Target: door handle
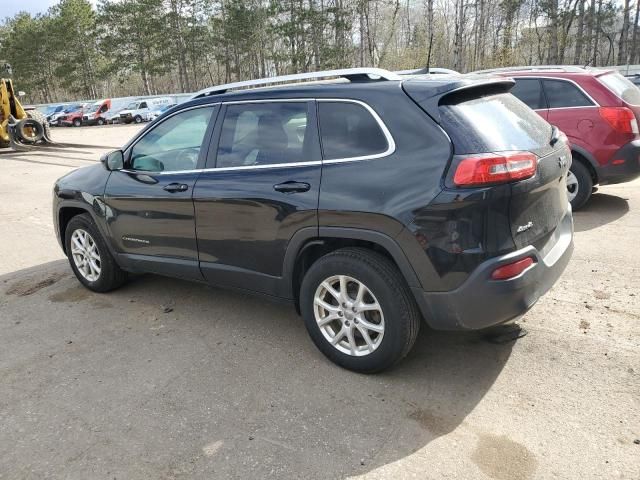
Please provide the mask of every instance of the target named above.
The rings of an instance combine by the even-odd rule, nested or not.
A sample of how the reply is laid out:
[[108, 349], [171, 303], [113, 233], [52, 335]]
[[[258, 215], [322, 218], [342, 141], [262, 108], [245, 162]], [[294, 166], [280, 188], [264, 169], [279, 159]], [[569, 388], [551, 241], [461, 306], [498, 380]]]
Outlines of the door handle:
[[274, 190], [284, 193], [296, 193], [305, 192], [310, 190], [310, 184], [305, 182], [288, 181], [278, 184], [274, 185]]
[[177, 192], [182, 192], [187, 191], [189, 187], [188, 186], [187, 184], [173, 183], [171, 183], [163, 187], [164, 190], [172, 193]]

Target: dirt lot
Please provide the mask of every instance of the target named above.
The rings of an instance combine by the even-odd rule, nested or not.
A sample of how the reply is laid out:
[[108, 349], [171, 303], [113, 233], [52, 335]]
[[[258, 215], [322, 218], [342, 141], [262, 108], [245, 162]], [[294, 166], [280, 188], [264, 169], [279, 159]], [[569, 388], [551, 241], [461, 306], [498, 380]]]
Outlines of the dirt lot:
[[519, 322], [530, 333], [516, 342], [496, 345], [480, 334], [444, 334], [423, 330], [413, 353], [396, 369], [377, 376], [356, 375], [332, 365], [315, 349], [293, 309], [239, 294], [154, 276], [139, 277], [115, 293], [100, 296], [83, 289], [73, 277], [52, 233], [51, 188], [55, 179], [77, 167], [97, 161], [100, 153], [124, 143], [139, 127], [117, 126], [55, 129], [54, 139], [74, 145], [29, 154], [0, 153], [0, 479], [156, 479], [289, 478], [550, 479], [640, 479], [640, 432], [640, 262], [637, 251], [640, 237], [640, 181], [600, 189], [586, 209], [576, 215], [576, 251], [561, 281]]

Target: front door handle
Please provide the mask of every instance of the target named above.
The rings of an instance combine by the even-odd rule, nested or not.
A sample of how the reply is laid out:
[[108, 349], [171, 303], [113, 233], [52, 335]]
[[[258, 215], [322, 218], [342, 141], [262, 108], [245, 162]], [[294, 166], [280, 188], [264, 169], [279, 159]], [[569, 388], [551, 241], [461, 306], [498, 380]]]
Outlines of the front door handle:
[[177, 192], [182, 192], [187, 191], [189, 187], [188, 186], [187, 184], [173, 183], [171, 183], [163, 187], [164, 190], [172, 193]]
[[288, 181], [286, 182], [274, 185], [274, 190], [284, 193], [293, 193], [306, 192], [310, 190], [310, 184], [305, 182]]

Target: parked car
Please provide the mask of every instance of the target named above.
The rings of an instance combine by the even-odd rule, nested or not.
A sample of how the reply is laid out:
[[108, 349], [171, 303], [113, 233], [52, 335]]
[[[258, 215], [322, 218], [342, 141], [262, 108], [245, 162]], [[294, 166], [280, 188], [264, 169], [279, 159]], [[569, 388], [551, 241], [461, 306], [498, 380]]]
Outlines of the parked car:
[[640, 90], [615, 70], [601, 69], [587, 69], [571, 66], [517, 67], [491, 71], [499, 75], [514, 78], [517, 84], [511, 92], [548, 121], [562, 130], [568, 137], [571, 144], [573, 160], [567, 186], [570, 199], [574, 210], [581, 208], [590, 198], [594, 185], [612, 184], [630, 181], [640, 176], [640, 137], [638, 127], [638, 119], [640, 115]]
[[70, 127], [71, 126], [76, 127], [80, 127], [82, 124], [84, 114], [90, 110], [93, 104], [87, 103], [83, 103], [76, 109], [70, 112], [66, 113], [58, 118], [58, 125]]
[[146, 116], [146, 120], [149, 121], [153, 121], [165, 112], [167, 111], [176, 105], [177, 104], [170, 104], [161, 107], [157, 109], [150, 111]]
[[77, 112], [83, 106], [79, 104], [73, 104], [71, 105], [66, 105], [63, 110], [58, 112], [51, 115], [49, 122], [51, 126], [61, 126], [61, 118], [69, 114]]
[[83, 113], [81, 120], [82, 125], [103, 125], [106, 123], [104, 115], [111, 107], [111, 99], [104, 99], [96, 102], [85, 110]]
[[626, 78], [632, 83], [637, 86], [640, 86], [640, 74], [634, 74], [632, 75], [625, 75]]
[[130, 103], [127, 108], [121, 111], [119, 117], [119, 123], [141, 123], [150, 120], [149, 116], [150, 112], [167, 105], [175, 103], [168, 97], [157, 97], [153, 98], [150, 98], [138, 100]]
[[[368, 373], [385, 369], [405, 356], [414, 343], [423, 318], [433, 329], [473, 331], [516, 319], [527, 311], [558, 279], [571, 257], [573, 225], [565, 188], [571, 153], [561, 133], [508, 93], [514, 83], [510, 78], [472, 79], [450, 76], [437, 79], [406, 79], [386, 70], [359, 68], [248, 81], [206, 89], [135, 136], [126, 146], [102, 157], [102, 164], [79, 169], [59, 179], [54, 186], [53, 218], [58, 239], [78, 280], [91, 291], [106, 292], [124, 284], [128, 272], [153, 272], [256, 293], [295, 304], [314, 342], [328, 358], [346, 368]], [[291, 81], [342, 77], [353, 81], [295, 84]], [[275, 88], [253, 88], [279, 83]]]
[[65, 109], [65, 105], [53, 105], [55, 106], [51, 106], [47, 107], [43, 113], [45, 116], [46, 120], [50, 125], [51, 123], [52, 117], [56, 114], [61, 112]]

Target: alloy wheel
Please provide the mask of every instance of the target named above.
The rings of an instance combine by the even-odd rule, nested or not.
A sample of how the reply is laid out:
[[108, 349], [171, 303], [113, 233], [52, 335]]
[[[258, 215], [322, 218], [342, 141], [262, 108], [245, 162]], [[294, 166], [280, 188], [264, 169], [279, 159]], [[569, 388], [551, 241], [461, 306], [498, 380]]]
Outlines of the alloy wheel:
[[314, 296], [314, 313], [317, 324], [324, 338], [335, 348], [345, 354], [353, 356], [363, 356], [368, 355], [375, 351], [381, 344], [385, 330], [384, 316], [381, 306], [373, 294], [365, 284], [354, 278], [344, 275], [337, 275], [325, 279], [318, 287]]
[[101, 271], [101, 258], [95, 241], [89, 233], [82, 229], [76, 229], [71, 236], [71, 251], [74, 263], [80, 273], [87, 281], [94, 282], [99, 279]]

